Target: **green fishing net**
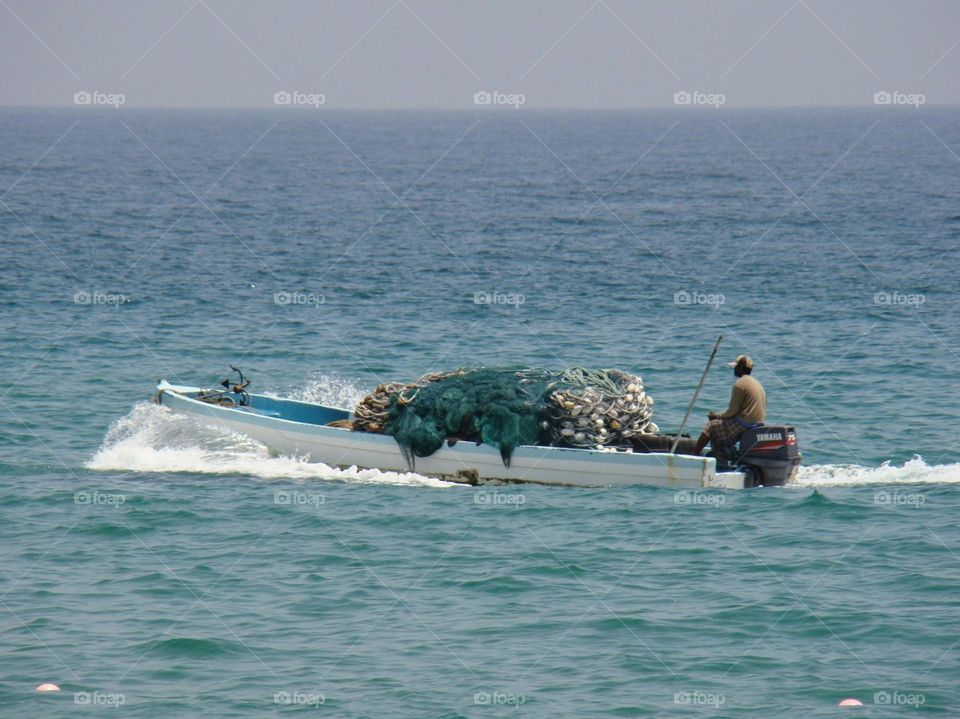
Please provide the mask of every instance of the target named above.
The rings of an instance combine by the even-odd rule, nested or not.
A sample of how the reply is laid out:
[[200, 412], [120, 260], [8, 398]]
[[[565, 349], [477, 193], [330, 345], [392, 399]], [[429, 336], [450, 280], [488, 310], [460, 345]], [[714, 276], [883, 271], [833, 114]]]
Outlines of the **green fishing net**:
[[412, 468], [416, 457], [428, 457], [449, 441], [473, 441], [498, 448], [505, 465], [509, 466], [511, 454], [520, 445], [564, 446], [586, 448], [628, 443], [633, 435], [658, 429], [651, 421], [653, 400], [644, 393], [641, 378], [616, 370], [591, 370], [575, 367], [560, 371], [511, 367], [503, 368], [480, 367], [427, 375], [411, 385], [393, 383], [382, 385], [360, 402], [355, 413], [354, 428], [360, 431], [382, 432], [395, 438]]

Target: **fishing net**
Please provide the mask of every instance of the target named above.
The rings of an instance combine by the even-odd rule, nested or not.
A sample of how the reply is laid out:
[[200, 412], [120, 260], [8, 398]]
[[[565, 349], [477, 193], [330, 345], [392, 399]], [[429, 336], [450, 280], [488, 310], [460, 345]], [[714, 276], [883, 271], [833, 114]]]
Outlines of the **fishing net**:
[[505, 465], [509, 466], [511, 453], [519, 445], [539, 445], [589, 448], [630, 443], [632, 436], [660, 431], [651, 420], [653, 399], [645, 394], [641, 377], [610, 369], [596, 370], [574, 367], [562, 371], [512, 368], [463, 368], [447, 373], [428, 374], [412, 384], [392, 383], [382, 384], [361, 400], [354, 413], [353, 426], [354, 430], [384, 433], [394, 437], [412, 467], [416, 457], [430, 456], [446, 442], [464, 440], [491, 445], [499, 449]]

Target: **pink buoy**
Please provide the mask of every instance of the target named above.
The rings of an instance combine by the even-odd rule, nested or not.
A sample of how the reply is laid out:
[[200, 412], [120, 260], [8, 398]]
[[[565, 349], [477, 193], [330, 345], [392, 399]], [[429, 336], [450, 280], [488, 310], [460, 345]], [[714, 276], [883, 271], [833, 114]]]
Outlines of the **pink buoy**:
[[857, 707], [863, 706], [863, 703], [857, 699], [853, 698], [847, 698], [839, 702], [838, 706]]
[[36, 687], [36, 692], [55, 692], [60, 691], [60, 687], [53, 683], [43, 683]]

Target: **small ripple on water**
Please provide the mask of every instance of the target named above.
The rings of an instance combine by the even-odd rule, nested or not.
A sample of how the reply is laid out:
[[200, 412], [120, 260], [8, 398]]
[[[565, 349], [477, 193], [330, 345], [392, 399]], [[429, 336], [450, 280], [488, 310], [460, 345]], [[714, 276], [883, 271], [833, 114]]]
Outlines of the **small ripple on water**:
[[247, 649], [239, 642], [222, 639], [183, 637], [173, 637], [154, 641], [144, 642], [133, 647], [134, 651], [148, 651], [152, 654], [170, 658], [199, 659], [209, 659], [246, 653]]

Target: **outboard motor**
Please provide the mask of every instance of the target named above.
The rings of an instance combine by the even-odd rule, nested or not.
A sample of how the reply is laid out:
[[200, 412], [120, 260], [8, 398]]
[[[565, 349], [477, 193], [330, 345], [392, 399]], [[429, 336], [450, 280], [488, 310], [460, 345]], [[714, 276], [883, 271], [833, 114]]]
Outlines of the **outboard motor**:
[[795, 428], [791, 426], [773, 425], [765, 425], [742, 432], [738, 446], [734, 454], [734, 463], [746, 472], [745, 487], [772, 486], [781, 486], [795, 481], [802, 458], [799, 447]]

